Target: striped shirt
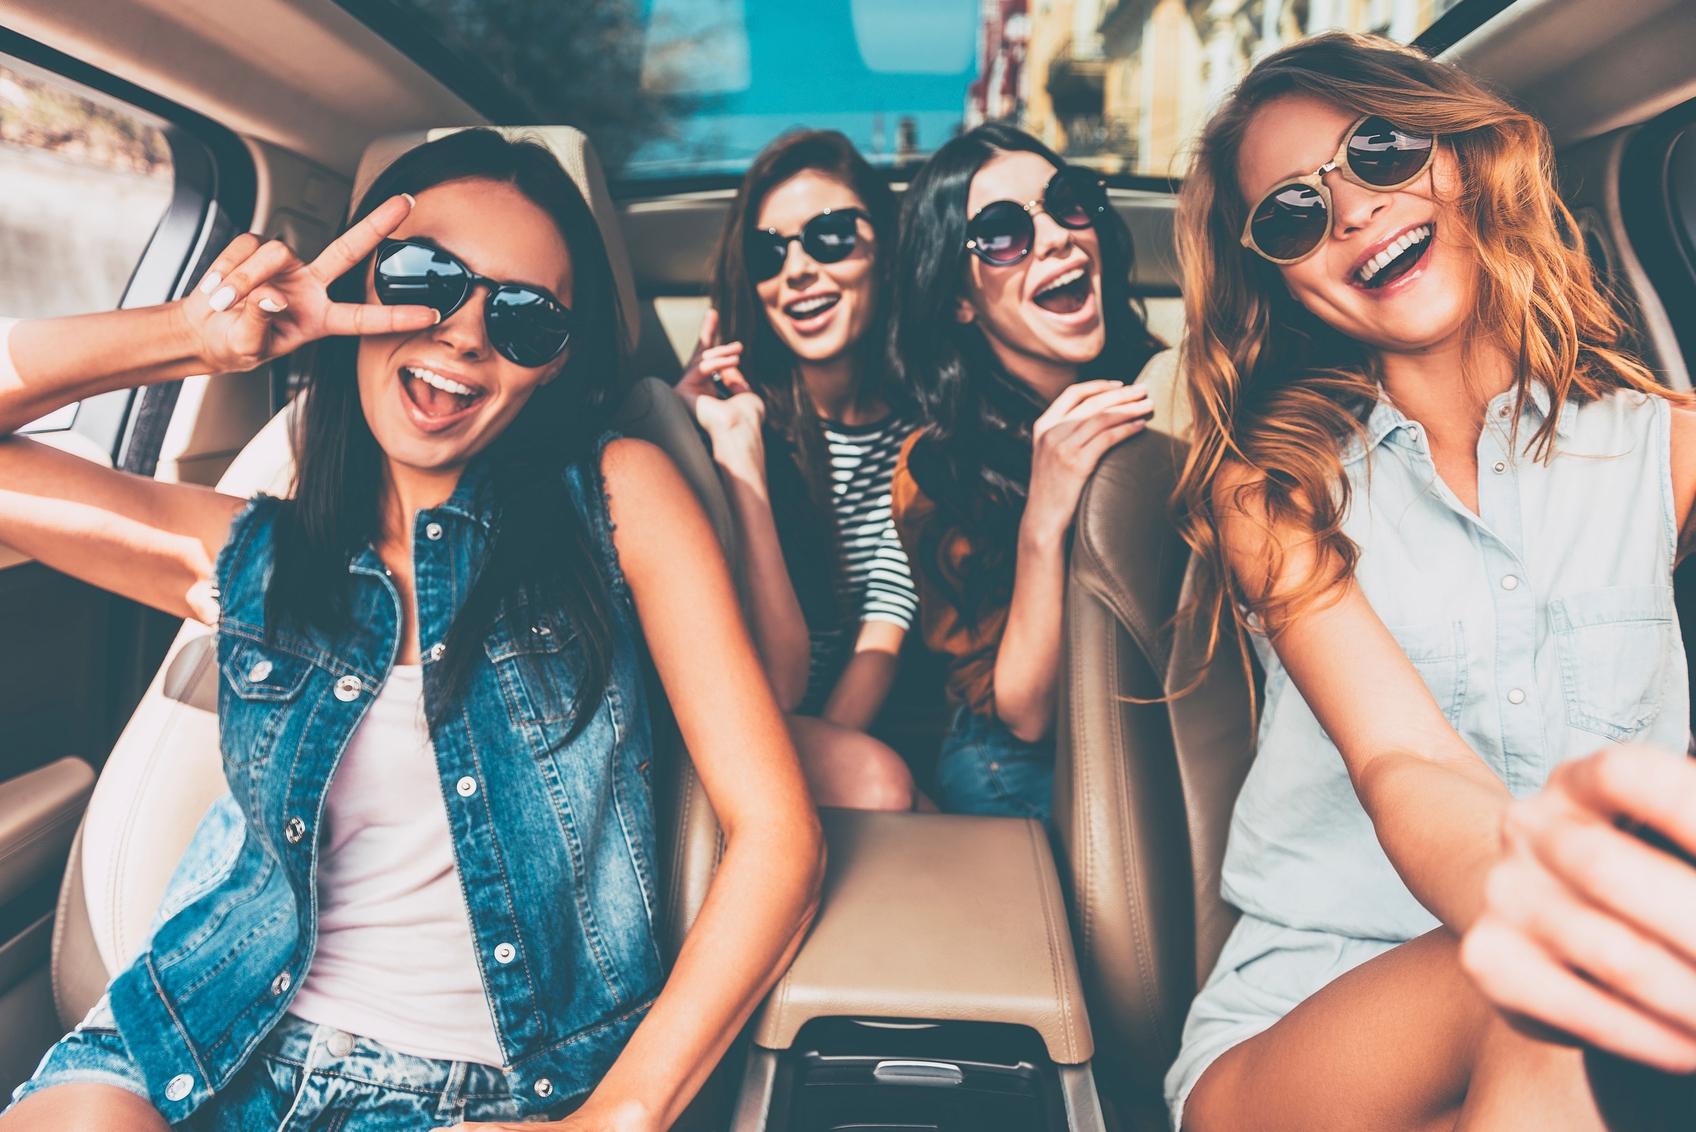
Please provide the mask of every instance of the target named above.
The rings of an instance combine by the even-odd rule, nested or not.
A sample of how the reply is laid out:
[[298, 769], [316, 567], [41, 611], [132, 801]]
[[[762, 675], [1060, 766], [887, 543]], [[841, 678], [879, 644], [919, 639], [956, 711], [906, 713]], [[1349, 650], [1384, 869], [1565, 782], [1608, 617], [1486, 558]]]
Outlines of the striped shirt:
[[874, 620], [909, 628], [916, 618], [918, 599], [908, 561], [893, 522], [891, 507], [891, 479], [902, 443], [918, 425], [897, 413], [871, 424], [851, 426], [827, 420], [822, 423], [829, 460], [835, 527], [842, 564], [842, 609], [857, 611], [853, 622], [811, 629], [811, 664], [807, 693], [800, 710], [810, 714], [821, 711], [851, 655], [860, 624]]

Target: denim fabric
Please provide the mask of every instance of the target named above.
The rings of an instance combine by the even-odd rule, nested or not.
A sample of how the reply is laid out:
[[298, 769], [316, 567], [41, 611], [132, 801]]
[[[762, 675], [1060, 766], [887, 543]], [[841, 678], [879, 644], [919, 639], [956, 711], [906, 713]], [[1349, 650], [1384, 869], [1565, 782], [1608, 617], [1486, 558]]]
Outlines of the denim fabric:
[[[1528, 447], [1553, 407], [1545, 389], [1537, 385], [1516, 418], [1512, 392], [1490, 401], [1478, 445], [1478, 514], [1471, 512], [1438, 477], [1422, 426], [1381, 400], [1343, 456], [1351, 494], [1342, 529], [1360, 550], [1354, 579], [1405, 652], [1451, 725], [1518, 797], [1536, 791], [1558, 764], [1627, 739], [1683, 751], [1690, 738], [1686, 663], [1671, 589], [1678, 526], [1671, 489], [1669, 408], [1665, 399], [1620, 391], [1583, 405], [1568, 402], [1556, 420], [1552, 458], [1541, 462]], [[1339, 753], [1263, 637], [1254, 637], [1267, 681], [1256, 756], [1235, 806], [1223, 865], [1222, 894], [1244, 914], [1190, 1014], [1180, 1058], [1166, 1084], [1174, 1114], [1211, 1058], [1234, 1043], [1216, 1041], [1223, 1025], [1262, 1029], [1350, 966], [1432, 929], [1439, 921], [1408, 891], [1381, 848]]]
[[942, 811], [1033, 818], [1047, 822], [1051, 808], [1054, 761], [1054, 748], [1052, 738], [1029, 744], [1015, 736], [997, 716], [974, 713], [962, 705], [956, 713], [941, 746], [937, 769], [938, 788], [936, 800]]
[[[513, 1094], [503, 1071], [484, 1065], [428, 1059], [402, 1054], [373, 1041], [285, 1014], [261, 1041], [242, 1069], [219, 1093], [178, 1126], [198, 1132], [259, 1132], [273, 1129], [294, 1132], [415, 1132], [470, 1121], [517, 1121], [561, 1118], [580, 1105], [582, 1097], [556, 1097], [552, 1105], [538, 1112], [528, 1097]], [[102, 1020], [92, 1017], [55, 1046], [33, 1078], [18, 1090], [15, 1100], [45, 1088], [66, 1084], [110, 1084], [146, 1096], [142, 1073], [107, 1014]]]
[[[651, 747], [638, 622], [615, 554], [597, 458], [569, 470], [566, 481], [609, 591], [613, 634], [611, 680], [578, 734], [568, 738], [578, 667], [573, 627], [554, 612], [509, 601], [484, 641], [461, 706], [431, 734], [482, 980], [505, 1061], [500, 1076], [530, 1114], [588, 1090], [615, 1058], [664, 980], [655, 932], [655, 826], [648, 770]], [[111, 1010], [155, 1106], [171, 1121], [182, 1121], [230, 1083], [284, 1012], [311, 963], [316, 931], [315, 872], [324, 795], [349, 738], [392, 667], [399, 642], [400, 594], [369, 547], [350, 560], [353, 606], [344, 632], [327, 635], [267, 623], [265, 589], [285, 502], [260, 496], [239, 516], [215, 569], [222, 610], [219, 631], [221, 748], [230, 793], [207, 813], [167, 889], [158, 926], [140, 954], [108, 987]], [[438, 691], [439, 645], [480, 569], [494, 516], [474, 466], [447, 503], [416, 515], [413, 535], [416, 601], [427, 700]]]

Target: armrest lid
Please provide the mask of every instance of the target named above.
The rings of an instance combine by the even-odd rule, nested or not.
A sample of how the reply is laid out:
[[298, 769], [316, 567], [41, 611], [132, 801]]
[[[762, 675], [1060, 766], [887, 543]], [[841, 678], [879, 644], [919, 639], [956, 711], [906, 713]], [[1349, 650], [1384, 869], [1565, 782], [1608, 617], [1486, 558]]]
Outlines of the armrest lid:
[[1052, 854], [1041, 826], [1031, 821], [958, 815], [876, 813], [825, 809], [821, 816], [830, 850], [821, 909], [808, 940], [768, 998], [758, 1020], [754, 1041], [771, 1050], [789, 1047], [803, 1024], [816, 1018], [838, 1016], [1011, 1023], [1028, 1026], [1041, 1036], [1056, 1064], [1081, 1064], [1093, 1056], [1093, 1042]]

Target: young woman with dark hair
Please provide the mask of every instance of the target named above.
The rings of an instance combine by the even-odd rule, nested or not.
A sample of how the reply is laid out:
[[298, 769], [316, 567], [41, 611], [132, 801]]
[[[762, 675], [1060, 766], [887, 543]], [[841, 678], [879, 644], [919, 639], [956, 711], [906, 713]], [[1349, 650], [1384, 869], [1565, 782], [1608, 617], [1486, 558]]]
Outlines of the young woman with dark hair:
[[867, 734], [889, 693], [917, 602], [908, 564], [890, 516], [890, 478], [901, 442], [916, 427], [909, 401], [890, 377], [882, 355], [896, 230], [896, 204], [886, 182], [839, 132], [802, 130], [775, 139], [751, 164], [731, 209], [714, 268], [709, 311], [696, 350], [677, 386], [708, 435], [737, 515], [752, 628], [779, 699], [787, 710], [813, 793], [822, 805], [907, 810], [918, 797], [902, 756]]
[[[798, 942], [818, 885], [821, 840], [791, 744], [743, 626], [728, 569], [688, 488], [660, 451], [603, 431], [624, 358], [612, 271], [590, 208], [546, 148], [470, 130], [410, 150], [380, 175], [358, 208], [356, 224], [309, 265], [280, 243], [237, 237], [189, 297], [160, 307], [0, 326], [0, 431], [84, 396], [198, 373], [242, 371], [314, 343], [298, 430], [295, 497], [244, 499], [118, 473], [18, 437], [0, 443], [0, 539], [48, 565], [154, 607], [217, 624], [220, 741], [230, 792], [209, 809], [167, 888], [153, 934], [86, 1019], [51, 1050], [0, 1121], [0, 1128], [326, 1127], [381, 1130], [552, 1118], [559, 1129], [653, 1131], [671, 1126]], [[643, 653], [650, 655], [729, 841], [709, 897], [668, 978], [654, 931], [656, 857]]]
[[[1508, 961], [1520, 1015], [1529, 988], [1586, 1037], [1607, 1025], [1681, 1069], [1696, 1063], [1690, 1042], [1670, 1039], [1695, 983], [1653, 940], [1611, 931], [1531, 873], [1497, 864], [1525, 829], [1507, 816], [1513, 797], [1582, 778], [1582, 759], [1612, 741], [1670, 748], [1657, 764], [1629, 746], [1611, 751], [1606, 766], [1661, 777], [1690, 738], [1687, 671], [1671, 586], [1674, 564], [1690, 547], [1696, 484], [1696, 414], [1622, 347], [1627, 327], [1597, 284], [1576, 223], [1557, 193], [1545, 128], [1458, 69], [1383, 38], [1330, 33], [1280, 49], [1257, 64], [1205, 128], [1180, 196], [1178, 232], [1187, 312], [1183, 370], [1196, 424], [1180, 487], [1183, 532], [1196, 554], [1201, 623], [1223, 615], [1265, 668], [1257, 754], [1234, 808], [1220, 891], [1242, 914], [1192, 1008], [1166, 1090], [1183, 1129], [1600, 1129], [1579, 1052], [1497, 1014], [1465, 974]], [[1536, 915], [1539, 933], [1582, 932], [1577, 964], [1600, 982], [1552, 968], [1481, 913], [1504, 900]], [[1615, 829], [1587, 840], [1591, 877], [1631, 840]], [[1637, 1012], [1602, 1009], [1608, 993], [1636, 1000]], [[1635, 979], [1609, 980], [1625, 962], [1646, 962]]]
[[895, 519], [918, 576], [925, 640], [952, 659], [947, 688], [957, 709], [939, 760], [939, 802], [944, 809], [1047, 817], [1050, 805], [1066, 537], [1084, 483], [1107, 450], [1144, 428], [1153, 411], [1146, 387], [1133, 383], [1160, 344], [1148, 331], [1130, 292], [1130, 235], [1095, 176], [1070, 166], [1030, 136], [1004, 125], [989, 123], [947, 143], [928, 160], [906, 190], [890, 354], [928, 423], [903, 449], [894, 484]]

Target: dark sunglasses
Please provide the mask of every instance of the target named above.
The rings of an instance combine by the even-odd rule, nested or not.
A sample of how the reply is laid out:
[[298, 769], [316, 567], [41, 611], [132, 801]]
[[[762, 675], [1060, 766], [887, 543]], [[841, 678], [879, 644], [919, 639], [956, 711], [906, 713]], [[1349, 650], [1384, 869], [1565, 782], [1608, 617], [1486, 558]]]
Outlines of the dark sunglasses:
[[799, 241], [806, 254], [818, 263], [835, 263], [846, 259], [858, 244], [858, 221], [864, 219], [869, 223], [869, 215], [858, 207], [824, 211], [808, 220], [797, 234], [785, 236], [773, 228], [751, 230], [745, 240], [745, 257], [749, 274], [756, 284], [774, 277], [782, 271], [791, 241]]
[[1334, 210], [1330, 191], [1323, 178], [1334, 169], [1351, 182], [1376, 191], [1387, 192], [1402, 188], [1422, 176], [1431, 164], [1437, 149], [1436, 135], [1405, 132], [1382, 117], [1365, 116], [1357, 120], [1345, 134], [1333, 158], [1309, 175], [1287, 179], [1269, 190], [1249, 213], [1242, 235], [1242, 244], [1277, 265], [1292, 265], [1311, 257], [1324, 244]]
[[1007, 200], [990, 202], [969, 219], [965, 248], [986, 263], [997, 266], [1008, 266], [1018, 263], [1030, 253], [1035, 241], [1035, 214], [1042, 211], [1062, 227], [1074, 230], [1090, 227], [1110, 207], [1103, 182], [1080, 169], [1060, 168], [1045, 186], [1041, 199], [1023, 203]]
[[387, 305], [419, 305], [431, 307], [447, 320], [469, 297], [478, 285], [489, 289], [484, 315], [486, 331], [491, 346], [502, 356], [520, 366], [534, 368], [548, 364], [564, 351], [572, 333], [572, 312], [546, 291], [528, 284], [505, 283], [476, 274], [453, 255], [429, 243], [386, 238], [376, 249], [373, 284], [379, 301]]

